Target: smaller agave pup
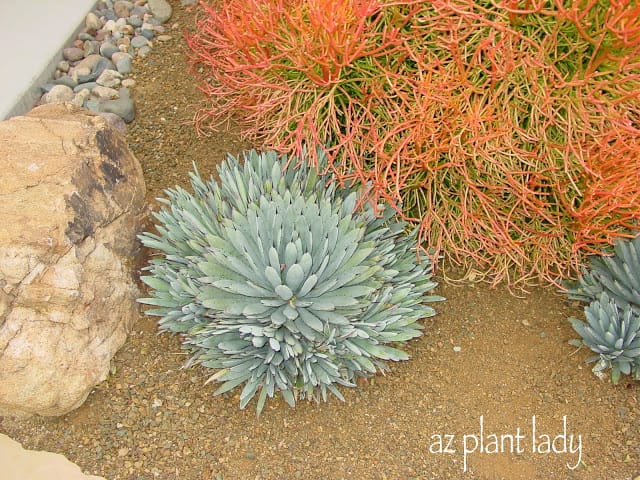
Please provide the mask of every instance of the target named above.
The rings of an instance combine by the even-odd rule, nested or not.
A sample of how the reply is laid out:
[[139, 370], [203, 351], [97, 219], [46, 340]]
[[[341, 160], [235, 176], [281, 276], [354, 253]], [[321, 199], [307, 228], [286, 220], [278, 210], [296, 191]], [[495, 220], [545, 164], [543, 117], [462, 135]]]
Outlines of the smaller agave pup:
[[589, 270], [583, 270], [581, 278], [566, 290], [570, 298], [591, 303], [584, 309], [588, 324], [574, 318], [569, 320], [582, 339], [571, 343], [587, 346], [598, 354], [587, 361], [597, 361], [593, 371], [598, 372], [608, 368], [612, 368], [612, 379], [615, 384], [619, 381], [621, 374], [633, 375], [634, 379], [640, 379], [640, 235], [631, 240], [616, 240], [613, 256], [607, 257], [593, 257]]
[[386, 369], [385, 361], [406, 360], [407, 354], [393, 345], [421, 335], [419, 320], [436, 314], [426, 303], [443, 298], [426, 294], [434, 288], [429, 259], [415, 251], [415, 232], [405, 235], [406, 225], [396, 219], [392, 209], [382, 209], [382, 216], [375, 216], [372, 207], [355, 210], [359, 197], [357, 188], [339, 188], [300, 159], [253, 151], [246, 153], [243, 166], [231, 155], [218, 169], [221, 182], [203, 182], [197, 171], [190, 176], [194, 195], [180, 188], [167, 191], [166, 208], [155, 214], [158, 234], [146, 233], [140, 237], [145, 246], [161, 251], [146, 269], [151, 275], [143, 277], [152, 295], [139, 301], [156, 307], [145, 313], [160, 316], [160, 328], [183, 335], [183, 347], [192, 353], [191, 361], [218, 371], [209, 379], [221, 382], [217, 395], [242, 385], [239, 407], [243, 408], [258, 394], [257, 413], [263, 409], [266, 398], [279, 393], [292, 407], [299, 398], [327, 399], [327, 390], [343, 400], [338, 386], [354, 386], [355, 377], [365, 377]]
[[591, 362], [598, 361], [592, 371], [598, 372], [608, 368], [612, 369], [612, 383], [618, 383], [621, 374], [632, 375], [636, 379], [640, 379], [640, 314], [634, 312], [629, 304], [621, 310], [617, 305], [606, 293], [602, 293], [598, 299], [585, 308], [586, 323], [574, 318], [570, 319], [572, 326], [582, 337], [582, 341], [577, 341], [578, 346], [583, 343], [599, 355], [591, 357], [586, 361]]

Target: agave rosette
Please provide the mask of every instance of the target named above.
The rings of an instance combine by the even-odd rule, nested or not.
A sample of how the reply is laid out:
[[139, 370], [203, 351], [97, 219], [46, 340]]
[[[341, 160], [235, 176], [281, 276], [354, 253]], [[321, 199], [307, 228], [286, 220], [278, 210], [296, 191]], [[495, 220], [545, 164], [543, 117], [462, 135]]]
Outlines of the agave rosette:
[[343, 399], [337, 386], [353, 386], [355, 378], [387, 369], [385, 361], [406, 360], [408, 354], [393, 345], [421, 335], [419, 320], [436, 314], [425, 302], [441, 300], [441, 296], [427, 295], [436, 285], [431, 278], [430, 259], [415, 250], [415, 232], [406, 234], [404, 223], [397, 220], [392, 209], [382, 209], [382, 215], [375, 215], [372, 206], [356, 209], [359, 198], [358, 188], [340, 188], [299, 159], [253, 151], [246, 153], [243, 166], [231, 155], [219, 168], [220, 181], [203, 181], [197, 171], [191, 176], [193, 195], [180, 187], [167, 191], [166, 208], [155, 214], [158, 234], [144, 233], [140, 238], [145, 245], [161, 252], [146, 269], [151, 273], [142, 280], [150, 287], [151, 297], [139, 301], [156, 307], [145, 313], [160, 316], [161, 329], [183, 334], [183, 346], [193, 354], [191, 360], [218, 371], [209, 379], [222, 382], [216, 393], [223, 393], [243, 384], [239, 405], [243, 408], [258, 394], [257, 411], [262, 411], [265, 400], [279, 392], [292, 407], [298, 398], [326, 399], [328, 391]]
[[574, 318], [570, 319], [572, 326], [582, 338], [581, 342], [597, 354], [586, 361], [591, 362], [597, 362], [593, 370], [598, 372], [608, 368], [612, 368], [612, 381], [618, 384], [621, 374], [633, 375], [635, 379], [640, 379], [640, 314], [636, 312], [628, 305], [622, 309], [605, 293], [601, 293], [598, 299], [585, 308], [586, 323]]

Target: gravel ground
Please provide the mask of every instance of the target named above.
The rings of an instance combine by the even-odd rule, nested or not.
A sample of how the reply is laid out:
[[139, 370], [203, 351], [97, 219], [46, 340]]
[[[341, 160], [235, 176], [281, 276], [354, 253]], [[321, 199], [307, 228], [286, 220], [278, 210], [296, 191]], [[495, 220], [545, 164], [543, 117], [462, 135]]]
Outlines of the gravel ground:
[[[141, 316], [130, 338], [114, 359], [111, 377], [96, 387], [83, 406], [61, 418], [0, 419], [0, 430], [30, 448], [61, 452], [87, 472], [115, 480], [179, 479], [183, 480], [396, 479], [598, 479], [615, 480], [640, 479], [640, 383], [624, 381], [614, 387], [609, 380], [596, 378], [584, 362], [590, 352], [573, 348], [567, 342], [576, 336], [566, 319], [582, 312], [553, 289], [534, 289], [521, 299], [502, 289], [467, 283], [456, 285], [442, 283], [436, 291], [449, 300], [436, 305], [438, 316], [425, 320], [425, 336], [410, 342], [407, 348], [412, 360], [392, 365], [391, 371], [345, 391], [345, 404], [332, 397], [327, 404], [301, 403], [293, 410], [280, 400], [268, 402], [262, 415], [256, 418], [254, 404], [240, 412], [237, 390], [213, 398], [214, 384], [203, 385], [211, 373], [200, 367], [182, 368], [187, 358], [181, 350], [179, 336], [158, 335], [155, 320]], [[186, 8], [174, 0], [173, 40], [156, 46], [148, 57], [135, 63], [137, 119], [129, 128], [128, 140], [145, 173], [151, 206], [164, 189], [178, 184], [186, 185], [193, 161], [206, 176], [227, 152], [237, 153], [247, 146], [233, 129], [203, 137], [197, 136], [191, 120], [202, 99], [185, 64], [183, 29], [191, 27], [197, 8]]]

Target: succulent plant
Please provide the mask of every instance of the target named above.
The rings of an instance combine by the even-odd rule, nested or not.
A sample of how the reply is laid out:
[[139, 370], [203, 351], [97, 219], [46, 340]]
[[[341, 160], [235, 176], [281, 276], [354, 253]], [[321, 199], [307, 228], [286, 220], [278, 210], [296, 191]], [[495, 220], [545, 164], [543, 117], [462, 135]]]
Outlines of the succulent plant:
[[[405, 234], [405, 224], [397, 220], [391, 208], [355, 207], [362, 200], [356, 186], [340, 188], [301, 158], [288, 158], [273, 152], [246, 152], [243, 165], [231, 155], [218, 169], [220, 180], [204, 182], [196, 169], [191, 176], [192, 194], [179, 187], [167, 191], [166, 207], [156, 213], [157, 233], [144, 233], [140, 238], [145, 246], [161, 251], [145, 269], [151, 274], [142, 278], [150, 288], [151, 296], [138, 301], [157, 307], [145, 312], [160, 317], [160, 329], [182, 334], [184, 348], [193, 353], [189, 362], [218, 370], [209, 378], [222, 383], [215, 393], [221, 394], [243, 384], [239, 407], [244, 408], [257, 393], [259, 414], [266, 400], [279, 392], [292, 407], [299, 398], [327, 399], [327, 390], [343, 400], [338, 386], [353, 386], [356, 377], [366, 377], [387, 368], [385, 361], [407, 360], [407, 353], [392, 345], [421, 335], [419, 320], [436, 314], [425, 302], [443, 300], [439, 296], [427, 295], [436, 285], [431, 278], [432, 265], [427, 257], [415, 249], [415, 232]], [[321, 168], [325, 159], [318, 153]]]
[[614, 254], [610, 256], [595, 256], [590, 260], [590, 269], [584, 269], [578, 282], [568, 285], [567, 292], [570, 298], [582, 301], [593, 302], [604, 292], [622, 309], [629, 305], [636, 313], [640, 313], [640, 235], [630, 240], [617, 240], [614, 245]]
[[579, 343], [587, 346], [598, 354], [586, 360], [590, 362], [597, 361], [593, 372], [598, 372], [608, 368], [612, 368], [612, 379], [614, 383], [618, 382], [621, 374], [633, 375], [635, 379], [640, 379], [640, 314], [632, 309], [628, 304], [622, 309], [619, 305], [604, 292], [585, 309], [587, 323], [574, 318], [569, 320], [582, 339]]

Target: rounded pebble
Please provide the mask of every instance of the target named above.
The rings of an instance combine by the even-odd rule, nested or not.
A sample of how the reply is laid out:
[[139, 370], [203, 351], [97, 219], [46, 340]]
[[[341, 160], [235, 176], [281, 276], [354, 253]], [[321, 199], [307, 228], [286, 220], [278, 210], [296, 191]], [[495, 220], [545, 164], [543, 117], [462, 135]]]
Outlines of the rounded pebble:
[[128, 24], [134, 27], [141, 27], [143, 22], [141, 17], [137, 15], [131, 15], [128, 19]]
[[73, 90], [69, 87], [65, 85], [55, 85], [50, 91], [43, 95], [43, 101], [46, 103], [60, 103], [69, 102], [74, 99], [74, 94]]
[[132, 64], [132, 59], [130, 55], [125, 54], [115, 63], [117, 71], [123, 75], [127, 74], [131, 72]]
[[104, 70], [100, 75], [96, 81], [97, 84], [102, 86], [109, 87], [116, 87], [120, 85], [122, 77], [122, 74], [115, 70], [109, 70]]
[[147, 56], [151, 51], [151, 47], [148, 45], [147, 45], [140, 48], [137, 53], [138, 56], [143, 58]]
[[132, 39], [131, 40], [131, 46], [135, 48], [140, 48], [148, 45], [148, 39], [143, 36], [137, 36]]
[[57, 69], [65, 73], [69, 71], [70, 67], [69, 61], [63, 60], [57, 64]]
[[100, 47], [100, 53], [103, 57], [111, 59], [114, 53], [119, 52], [119, 48], [115, 45], [112, 43], [108, 42], [104, 42]]
[[85, 19], [85, 26], [88, 32], [92, 31], [96, 31], [100, 29], [102, 25], [100, 19], [95, 13], [91, 12], [89, 13], [88, 13]]
[[169, 20], [172, 14], [172, 8], [170, 4], [165, 0], [149, 0], [147, 5], [149, 9], [157, 21], [163, 23]]
[[140, 35], [144, 37], [148, 40], [152, 40], [154, 37], [154, 33], [152, 30], [146, 29], [141, 29], [140, 31]]
[[72, 90], [76, 93], [80, 92], [85, 89], [89, 91], [94, 90], [92, 89], [99, 85], [95, 82], [87, 82], [85, 83], [79, 84]]
[[132, 7], [131, 2], [119, 0], [114, 3], [113, 10], [118, 18], [125, 18], [130, 16], [130, 11]]
[[109, 100], [118, 98], [119, 96], [118, 91], [112, 88], [106, 87], [101, 85], [97, 85], [91, 92], [91, 94], [101, 99]]
[[63, 50], [63, 58], [70, 62], [75, 62], [80, 60], [85, 57], [84, 50], [76, 47], [69, 47], [64, 49]]

